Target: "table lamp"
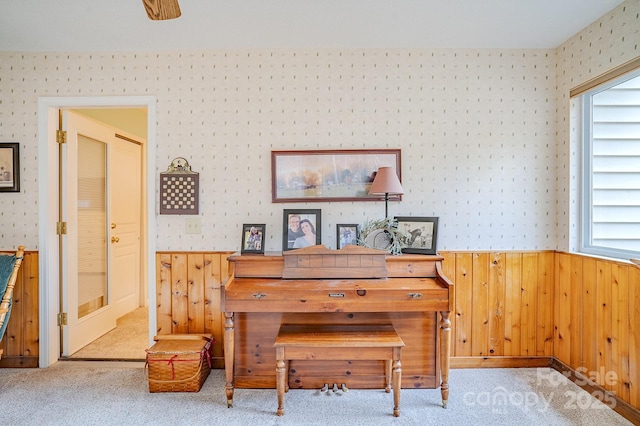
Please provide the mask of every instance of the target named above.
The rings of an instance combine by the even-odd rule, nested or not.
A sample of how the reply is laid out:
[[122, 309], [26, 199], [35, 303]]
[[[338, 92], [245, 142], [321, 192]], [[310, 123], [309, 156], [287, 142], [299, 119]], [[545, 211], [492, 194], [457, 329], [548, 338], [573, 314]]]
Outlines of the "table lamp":
[[388, 206], [389, 194], [399, 195], [404, 194], [404, 192], [398, 177], [392, 167], [387, 166], [379, 168], [369, 191], [370, 195], [385, 194], [385, 218], [388, 218]]

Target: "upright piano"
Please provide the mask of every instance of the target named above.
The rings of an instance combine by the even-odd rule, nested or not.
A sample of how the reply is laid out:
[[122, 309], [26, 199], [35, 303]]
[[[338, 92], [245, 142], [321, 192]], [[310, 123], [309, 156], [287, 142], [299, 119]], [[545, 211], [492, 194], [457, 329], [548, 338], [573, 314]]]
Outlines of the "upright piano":
[[[450, 348], [450, 313], [453, 309], [453, 284], [441, 271], [442, 256], [405, 254], [393, 257], [383, 251], [348, 245], [340, 250], [330, 250], [320, 245], [302, 249], [261, 255], [234, 254], [229, 257], [231, 276], [222, 288], [221, 309], [225, 316], [224, 348], [227, 404], [232, 407], [234, 388], [276, 388], [276, 358], [273, 344], [281, 324], [338, 324], [343, 325], [374, 324], [392, 324], [405, 343], [402, 353], [402, 388], [435, 389], [440, 387], [444, 407], [447, 401]], [[354, 389], [383, 388], [385, 379], [383, 361], [329, 361], [317, 362], [303, 360], [291, 362], [287, 375], [290, 388], [318, 388], [336, 385]]]

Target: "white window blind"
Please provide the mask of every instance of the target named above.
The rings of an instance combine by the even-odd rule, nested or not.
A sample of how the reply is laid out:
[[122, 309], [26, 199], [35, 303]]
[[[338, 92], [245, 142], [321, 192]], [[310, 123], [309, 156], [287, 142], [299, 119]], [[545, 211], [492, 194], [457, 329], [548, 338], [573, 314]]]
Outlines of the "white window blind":
[[637, 256], [640, 251], [640, 70], [636, 70], [622, 77], [593, 89], [583, 94], [584, 118], [583, 207], [583, 227], [582, 250], [588, 253], [625, 258]]

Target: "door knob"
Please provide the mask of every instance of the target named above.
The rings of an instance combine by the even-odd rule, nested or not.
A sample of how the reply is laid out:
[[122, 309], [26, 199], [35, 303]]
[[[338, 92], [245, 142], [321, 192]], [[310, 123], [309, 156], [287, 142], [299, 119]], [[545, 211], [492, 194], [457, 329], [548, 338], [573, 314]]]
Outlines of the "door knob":
[[117, 223], [111, 223], [111, 229], [115, 229], [117, 225], [115, 224]]
[[119, 241], [119, 237], [115, 237], [115, 236], [111, 238], [111, 242], [114, 243], [120, 242]]

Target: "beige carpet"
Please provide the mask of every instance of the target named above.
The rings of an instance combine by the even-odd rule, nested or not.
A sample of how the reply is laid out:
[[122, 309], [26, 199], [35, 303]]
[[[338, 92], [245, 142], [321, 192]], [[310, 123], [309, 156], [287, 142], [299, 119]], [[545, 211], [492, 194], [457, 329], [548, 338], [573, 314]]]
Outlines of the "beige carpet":
[[54, 366], [43, 369], [0, 369], [0, 426], [83, 425], [152, 425], [156, 426], [197, 425], [251, 426], [284, 425], [352, 426], [413, 425], [461, 426], [472, 425], [536, 426], [551, 425], [625, 426], [630, 424], [596, 397], [582, 390], [559, 373], [548, 368], [452, 370], [450, 376], [451, 392], [447, 410], [441, 407], [440, 390], [401, 389], [401, 415], [397, 418], [392, 417], [393, 397], [382, 390], [358, 390], [321, 392], [317, 390], [290, 390], [285, 396], [285, 416], [276, 417], [277, 399], [275, 389], [236, 389], [233, 408], [226, 408], [224, 370], [213, 370], [199, 393], [149, 393], [144, 368], [105, 367], [106, 363], [131, 366], [140, 364], [129, 362], [58, 362]]
[[144, 360], [146, 357], [145, 349], [149, 348], [148, 319], [148, 307], [141, 307], [118, 319], [116, 324], [116, 328], [96, 340], [73, 354], [70, 358], [74, 360], [80, 359], [109, 360]]

